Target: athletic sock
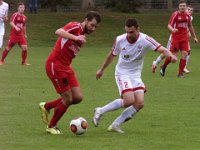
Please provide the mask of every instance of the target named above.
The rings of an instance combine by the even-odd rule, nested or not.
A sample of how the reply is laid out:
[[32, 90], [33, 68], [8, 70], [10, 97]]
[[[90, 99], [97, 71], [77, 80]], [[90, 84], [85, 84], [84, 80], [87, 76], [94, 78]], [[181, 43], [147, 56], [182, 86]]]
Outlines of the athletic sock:
[[123, 99], [117, 99], [104, 106], [100, 108], [100, 113], [102, 114], [106, 112], [115, 110], [120, 108], [123, 107]]
[[1, 61], [4, 62], [4, 60], [8, 54], [9, 52], [6, 47], [4, 51], [3, 50]]
[[119, 117], [116, 118], [112, 124], [114, 124], [118, 126], [119, 126], [124, 122], [129, 120], [133, 118], [133, 117], [137, 112], [137, 111], [134, 106], [130, 106], [124, 110]]
[[155, 64], [158, 65], [162, 60], [162, 59], [159, 55], [155, 61]]
[[187, 66], [189, 59], [190, 55], [187, 55], [186, 58], [186, 63], [185, 68]]
[[22, 50], [22, 64], [26, 63], [27, 54], [27, 50]]
[[62, 100], [61, 96], [60, 98], [56, 99], [57, 100], [53, 100], [51, 101], [46, 103], [44, 107], [45, 107], [45, 109], [49, 110], [56, 107]]
[[179, 75], [184, 73], [183, 72], [183, 71], [185, 67], [186, 63], [186, 59], [181, 59], [179, 65]]
[[68, 107], [64, 104], [63, 105], [63, 101], [62, 101], [55, 107], [53, 116], [48, 126], [50, 128], [54, 127], [58, 124], [57, 123], [66, 111]]
[[162, 69], [166, 69], [167, 65], [171, 62], [169, 58], [166, 58], [164, 63], [162, 67], [164, 68]]

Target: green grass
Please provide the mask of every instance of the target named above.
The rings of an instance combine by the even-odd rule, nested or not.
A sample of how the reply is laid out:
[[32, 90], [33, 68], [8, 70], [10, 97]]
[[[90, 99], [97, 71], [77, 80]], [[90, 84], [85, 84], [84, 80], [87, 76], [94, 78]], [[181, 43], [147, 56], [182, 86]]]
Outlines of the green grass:
[[[116, 35], [123, 33], [124, 20], [128, 17], [128, 14], [107, 13], [103, 15], [102, 23], [95, 33], [88, 38], [88, 42], [77, 56], [73, 63], [73, 67], [79, 80], [84, 96], [84, 100], [81, 104], [70, 107], [68, 111], [60, 121], [58, 125], [64, 134], [58, 136], [46, 134], [45, 130], [46, 126], [42, 123], [38, 107], [38, 103], [42, 101], [48, 101], [58, 97], [53, 86], [45, 74], [44, 64], [47, 56], [51, 50], [56, 38], [54, 34], [55, 30], [69, 21], [76, 20], [81, 21], [83, 14], [79, 13], [62, 14], [41, 13], [36, 15], [30, 14], [27, 27], [29, 38], [29, 62], [33, 65], [29, 66], [21, 66], [21, 50], [16, 46], [6, 59], [5, 65], [0, 67], [0, 128], [0, 149], [11, 150], [41, 150], [70, 149], [105, 150], [109, 149], [114, 150], [124, 149], [147, 150], [199, 150], [200, 145], [199, 141], [200, 137], [200, 120], [199, 116], [200, 112], [199, 106], [200, 96], [199, 90], [200, 86], [199, 75], [200, 71], [199, 64], [199, 45], [192, 44], [191, 58], [188, 67], [192, 72], [182, 79], [176, 77], [178, 68], [178, 63], [169, 66], [165, 77], [160, 77], [158, 69], [156, 74], [152, 74], [150, 68], [151, 63], [158, 55], [153, 52], [149, 52], [146, 57], [143, 72], [143, 79], [149, 91], [145, 94], [145, 107], [130, 121], [121, 126], [126, 132], [126, 134], [107, 133], [107, 128], [114, 119], [120, 114], [122, 110], [115, 111], [104, 115], [98, 128], [93, 127], [91, 120], [94, 108], [105, 104], [119, 97], [114, 78], [114, 69], [116, 61], [107, 69], [102, 79], [98, 81], [95, 80], [95, 73], [102, 63], [111, 47], [114, 39]], [[152, 36], [165, 46], [168, 36], [166, 25], [168, 21], [169, 14], [162, 14], [158, 15], [152, 14], [137, 14], [136, 16], [140, 22], [142, 31]], [[88, 120], [89, 127], [86, 134], [79, 136], [72, 134], [68, 128], [70, 120], [77, 116], [82, 116]], [[199, 33], [198, 22], [194, 22], [197, 33]], [[194, 21], [199, 19], [200, 14], [197, 14]], [[129, 16], [133, 16], [136, 14], [130, 14]]]

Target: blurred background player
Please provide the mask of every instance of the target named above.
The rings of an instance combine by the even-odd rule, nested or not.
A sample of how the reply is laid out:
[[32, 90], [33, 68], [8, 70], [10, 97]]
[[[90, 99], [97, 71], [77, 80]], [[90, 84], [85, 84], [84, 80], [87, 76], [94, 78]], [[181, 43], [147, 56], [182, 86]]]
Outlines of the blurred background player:
[[[154, 62], [153, 60], [152, 67], [152, 71], [154, 74], [157, 67], [157, 65], [165, 58], [161, 53]], [[186, 73], [189, 73], [190, 72], [186, 67], [188, 63], [190, 52], [190, 45], [189, 47], [189, 51], [187, 56], [186, 57], [186, 64], [183, 71]], [[193, 19], [192, 15], [193, 13], [193, 8], [190, 4], [187, 8], [187, 11], [191, 18], [191, 22]], [[167, 44], [167, 48], [170, 49], [171, 42], [171, 38], [172, 34], [171, 33]], [[190, 31], [189, 33], [189, 28], [188, 30], [188, 35], [191, 36]]]
[[[76, 22], [71, 22], [67, 24], [61, 28], [56, 30], [55, 34], [59, 36], [52, 51], [47, 59], [46, 64], [46, 72], [49, 78], [52, 82], [57, 92], [62, 96], [55, 100], [48, 102], [42, 102], [39, 104], [40, 110], [41, 108], [43, 122], [48, 125], [46, 129], [47, 132], [53, 134], [61, 134], [60, 130], [56, 126], [61, 117], [62, 117], [70, 105], [80, 103], [82, 100], [82, 93], [78, 82], [75, 74], [72, 67], [71, 68], [71, 63], [73, 59], [77, 54], [84, 43], [86, 43], [86, 38], [85, 34], [90, 34], [95, 30], [97, 26], [101, 21], [101, 16], [96, 12], [92, 11], [87, 13], [83, 22], [82, 23]], [[50, 122], [48, 120], [48, 115], [51, 108], [54, 108], [54, 113]]]
[[19, 3], [17, 9], [18, 7], [18, 11], [13, 14], [10, 20], [11, 29], [7, 46], [4, 51], [3, 50], [2, 57], [0, 63], [0, 65], [3, 65], [6, 57], [10, 51], [14, 46], [16, 44], [17, 44], [21, 47], [22, 51], [22, 65], [31, 65], [29, 64], [28, 64], [26, 58], [27, 60], [27, 44], [26, 23], [26, 16], [24, 15], [25, 7], [24, 3]]
[[[179, 69], [177, 77], [184, 77], [183, 72], [184, 69], [186, 64], [186, 58], [188, 54], [190, 47], [189, 49], [189, 45], [188, 28], [196, 44], [198, 42], [191, 20], [191, 18], [186, 9], [187, 8], [186, 3], [184, 0], [180, 0], [179, 3], [179, 10], [174, 12], [171, 16], [168, 24], [168, 28], [171, 32], [171, 38], [170, 51], [176, 55], [177, 55], [180, 49], [181, 54], [181, 57], [179, 65]], [[166, 58], [164, 64], [161, 66], [160, 73], [163, 77], [165, 75], [165, 71], [167, 66], [170, 62], [170, 58]]]
[[105, 61], [96, 74], [96, 80], [100, 79], [103, 75], [105, 69], [112, 63], [114, 58], [119, 54], [119, 58], [115, 70], [115, 77], [121, 98], [115, 100], [102, 107], [96, 107], [93, 118], [93, 122], [95, 126], [99, 125], [100, 118], [103, 114], [107, 112], [116, 110], [120, 108], [126, 108], [119, 117], [115, 119], [113, 123], [108, 127], [108, 131], [114, 131], [120, 133], [124, 133], [124, 131], [120, 129], [120, 125], [126, 121], [132, 118], [139, 110], [143, 108], [144, 104], [144, 98], [145, 86], [141, 78], [141, 74], [143, 66], [144, 58], [145, 54], [150, 50], [153, 50], [164, 54], [168, 58], [170, 58], [172, 62], [176, 62], [176, 57], [167, 49], [162, 46], [156, 41], [152, 38], [144, 34], [139, 31], [139, 26], [137, 20], [133, 18], [134, 19], [128, 19], [125, 24], [125, 29], [126, 33], [121, 35], [117, 37], [112, 49], [108, 54]]
[[9, 5], [5, 2], [2, 0], [0, 0], [0, 51], [2, 48], [3, 44], [3, 40], [5, 32], [5, 24], [4, 21], [5, 23], [8, 19], [8, 15]]

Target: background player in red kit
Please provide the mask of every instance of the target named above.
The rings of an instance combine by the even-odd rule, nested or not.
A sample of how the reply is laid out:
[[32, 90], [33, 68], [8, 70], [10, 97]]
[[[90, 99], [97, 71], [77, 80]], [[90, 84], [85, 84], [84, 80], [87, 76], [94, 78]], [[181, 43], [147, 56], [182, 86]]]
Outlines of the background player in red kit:
[[[61, 96], [61, 97], [48, 103], [42, 102], [39, 104], [42, 114], [42, 118], [44, 123], [48, 124], [46, 131], [52, 134], [60, 134], [60, 130], [56, 127], [57, 123], [66, 111], [69, 106], [73, 104], [77, 104], [81, 102], [83, 96], [74, 72], [70, 64], [71, 64], [72, 60], [76, 55], [79, 51], [82, 45], [82, 44], [86, 42], [86, 38], [85, 34], [89, 34], [96, 30], [97, 24], [101, 22], [101, 17], [97, 12], [91, 11], [85, 17], [84, 21], [82, 23], [76, 22], [71, 22], [66, 25], [62, 28], [56, 30], [55, 34], [59, 36], [53, 49], [53, 50], [47, 59], [46, 64], [46, 71], [48, 76], [52, 82], [56, 90]], [[54, 113], [52, 118], [50, 122], [48, 122], [48, 118], [49, 110], [54, 108]]]
[[[177, 54], [180, 49], [181, 53], [181, 57], [179, 65], [179, 70], [178, 77], [184, 77], [183, 75], [183, 71], [185, 67], [186, 63], [186, 58], [188, 54], [189, 49], [189, 45], [188, 28], [196, 44], [198, 41], [198, 40], [195, 34], [191, 20], [191, 18], [186, 9], [187, 8], [186, 3], [184, 0], [180, 0], [179, 3], [179, 10], [174, 12], [171, 16], [168, 24], [168, 28], [171, 32], [172, 33], [170, 49], [171, 52], [177, 55]], [[161, 67], [160, 73], [163, 77], [165, 74], [165, 70], [167, 66], [170, 62], [170, 59], [168, 58], [167, 57], [164, 63]]]
[[2, 65], [4, 64], [4, 60], [8, 54], [11, 49], [12, 49], [15, 44], [18, 44], [22, 49], [22, 65], [31, 65], [26, 62], [27, 56], [27, 42], [26, 37], [27, 39], [26, 30], [26, 16], [24, 14], [25, 9], [25, 5], [23, 3], [19, 3], [18, 6], [18, 11], [13, 14], [10, 21], [11, 29], [7, 46], [4, 51], [3, 50], [2, 57], [0, 63], [0, 65]]

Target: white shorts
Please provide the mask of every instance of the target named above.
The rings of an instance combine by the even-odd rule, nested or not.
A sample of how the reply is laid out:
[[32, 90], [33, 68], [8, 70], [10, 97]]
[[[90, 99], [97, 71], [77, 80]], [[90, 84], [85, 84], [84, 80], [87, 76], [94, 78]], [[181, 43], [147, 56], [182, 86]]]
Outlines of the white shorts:
[[0, 50], [2, 48], [3, 44], [3, 40], [4, 36], [2, 35], [0, 35]]
[[141, 79], [142, 78], [135, 78], [131, 76], [125, 75], [116, 75], [115, 77], [119, 92], [120, 96], [121, 95], [126, 92], [131, 91], [146, 91], [145, 86]]

